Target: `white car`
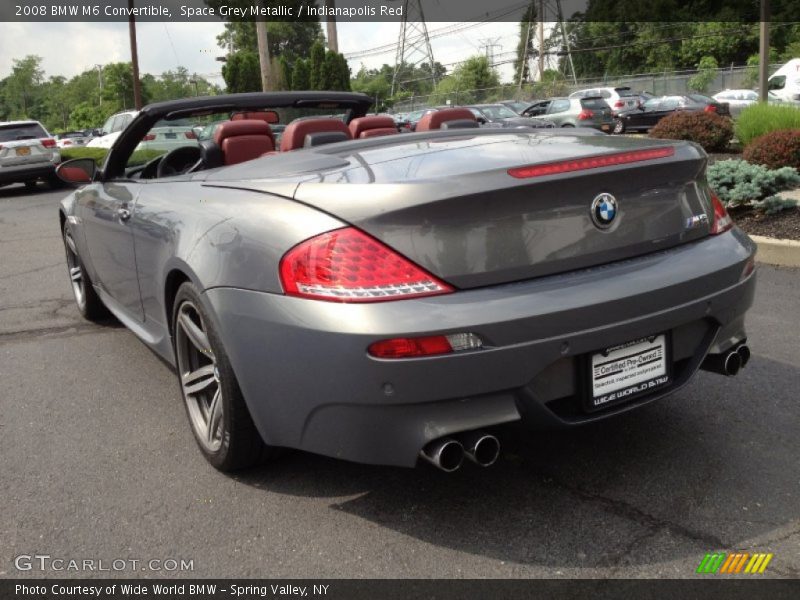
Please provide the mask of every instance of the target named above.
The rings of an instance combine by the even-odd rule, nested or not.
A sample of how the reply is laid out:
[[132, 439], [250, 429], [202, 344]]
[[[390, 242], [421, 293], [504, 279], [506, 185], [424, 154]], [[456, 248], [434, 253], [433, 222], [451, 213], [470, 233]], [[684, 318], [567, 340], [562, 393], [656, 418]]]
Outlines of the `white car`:
[[23, 183], [29, 188], [34, 188], [38, 180], [44, 180], [54, 187], [60, 187], [60, 181], [55, 174], [55, 167], [62, 160], [57, 149], [55, 140], [39, 121], [11, 121], [9, 122], [0, 122], [0, 186], [15, 183]]
[[81, 131], [70, 131], [55, 136], [57, 148], [62, 148], [81, 147], [86, 145], [91, 138]]
[[[145, 135], [142, 142], [137, 146], [137, 150], [153, 150], [167, 152], [175, 148], [198, 143], [192, 125], [180, 120], [172, 122], [164, 121], [160, 122]], [[108, 118], [102, 129], [103, 135], [93, 139], [85, 145], [88, 147], [110, 148], [120, 134], [133, 120], [139, 114], [138, 111], [125, 111], [115, 114]]]
[[635, 93], [630, 87], [602, 87], [582, 90], [574, 92], [569, 95], [570, 99], [577, 98], [602, 97], [612, 110], [613, 115], [620, 111], [633, 109], [638, 107], [639, 101], [639, 94]]
[[744, 89], [734, 89], [732, 90], [725, 90], [714, 95], [713, 99], [719, 102], [725, 102], [729, 104], [729, 108], [732, 116], [736, 116], [745, 108], [759, 101], [758, 93], [752, 90]]
[[138, 111], [124, 111], [115, 114], [109, 117], [101, 129], [101, 136], [94, 138], [86, 144], [87, 147], [110, 148], [116, 140], [123, 129], [138, 115]]

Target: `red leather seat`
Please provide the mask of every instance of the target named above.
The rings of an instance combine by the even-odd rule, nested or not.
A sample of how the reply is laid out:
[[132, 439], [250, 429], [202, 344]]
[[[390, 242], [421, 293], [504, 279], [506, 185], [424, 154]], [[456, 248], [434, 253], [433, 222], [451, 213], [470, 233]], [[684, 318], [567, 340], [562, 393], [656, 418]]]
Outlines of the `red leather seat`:
[[[231, 117], [231, 121], [250, 120], [255, 120], [262, 121], [270, 125], [270, 121], [267, 113], [262, 111], [252, 111], [248, 112], [244, 112], [234, 113]], [[273, 141], [273, 147], [275, 144], [274, 134], [270, 126], [269, 134]]]
[[387, 116], [367, 116], [358, 118], [350, 122], [349, 129], [353, 139], [367, 138], [371, 137], [397, 134], [399, 133], [393, 119]]
[[440, 129], [443, 122], [458, 120], [467, 120], [476, 121], [475, 115], [469, 110], [465, 108], [449, 108], [431, 112], [423, 116], [416, 126], [416, 132]]
[[236, 164], [257, 158], [266, 153], [275, 149], [273, 136], [270, 127], [265, 121], [257, 120], [239, 120], [223, 122], [219, 125], [214, 134], [214, 141], [220, 149], [224, 166]]
[[282, 152], [289, 151], [305, 147], [306, 136], [312, 134], [332, 132], [342, 132], [346, 135], [346, 139], [352, 139], [349, 129], [343, 122], [337, 119], [329, 118], [322, 118], [318, 119], [309, 119], [297, 120], [289, 124], [284, 131], [281, 138], [280, 149]]

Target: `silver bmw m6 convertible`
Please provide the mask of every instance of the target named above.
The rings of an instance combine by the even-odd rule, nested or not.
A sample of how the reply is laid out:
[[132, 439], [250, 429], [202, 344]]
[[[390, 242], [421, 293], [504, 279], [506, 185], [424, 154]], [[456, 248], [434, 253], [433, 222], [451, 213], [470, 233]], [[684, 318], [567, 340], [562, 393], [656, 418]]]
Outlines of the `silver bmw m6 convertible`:
[[[570, 427], [610, 417], [659, 399], [685, 386], [699, 368], [733, 376], [750, 358], [743, 320], [755, 294], [754, 245], [733, 223], [705, 179], [706, 155], [693, 143], [611, 137], [588, 130], [481, 129], [470, 111], [457, 108], [429, 112], [413, 134], [399, 135], [390, 116], [367, 116], [371, 99], [355, 93], [295, 92], [228, 95], [158, 103], [145, 107], [118, 138], [101, 166], [86, 158], [62, 163], [58, 175], [78, 186], [60, 205], [59, 216], [72, 288], [82, 316], [102, 322], [111, 313], [176, 370], [191, 427], [203, 455], [221, 471], [251, 466], [284, 446], [353, 461], [413, 467], [421, 458], [449, 472], [468, 460], [488, 467], [501, 451], [492, 427], [519, 420], [537, 427]], [[146, 148], [154, 130], [176, 137], [168, 152]]]

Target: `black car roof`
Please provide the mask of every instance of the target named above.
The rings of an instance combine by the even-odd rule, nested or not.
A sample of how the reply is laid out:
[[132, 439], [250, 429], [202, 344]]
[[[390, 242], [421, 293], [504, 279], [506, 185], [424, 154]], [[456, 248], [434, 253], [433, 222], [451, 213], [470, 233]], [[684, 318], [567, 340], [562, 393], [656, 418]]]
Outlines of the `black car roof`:
[[367, 109], [372, 103], [372, 99], [365, 94], [348, 92], [306, 91], [290, 92], [257, 92], [197, 97], [153, 103], [144, 107], [141, 113], [163, 115], [168, 119], [176, 119], [208, 110], [218, 112], [233, 110], [292, 107], [305, 108], [328, 108], [332, 109], [353, 108], [359, 113], [366, 113]]

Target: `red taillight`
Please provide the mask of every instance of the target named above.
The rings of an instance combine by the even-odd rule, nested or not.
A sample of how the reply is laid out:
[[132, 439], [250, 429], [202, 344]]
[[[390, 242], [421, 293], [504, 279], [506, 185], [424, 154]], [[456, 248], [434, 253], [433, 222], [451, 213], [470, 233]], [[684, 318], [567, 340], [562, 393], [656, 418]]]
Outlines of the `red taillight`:
[[669, 157], [674, 155], [674, 147], [669, 146], [660, 148], [633, 151], [607, 155], [590, 157], [573, 160], [568, 160], [514, 168], [508, 170], [508, 174], [516, 178], [528, 178], [537, 177], [618, 165]]
[[280, 263], [280, 275], [282, 284], [287, 295], [339, 302], [374, 302], [442, 294], [452, 292], [453, 288], [422, 269], [377, 240], [351, 226], [318, 235], [297, 245], [286, 253]]
[[185, 137], [188, 139], [197, 139], [196, 136], [197, 135], [193, 132], [185, 132]]
[[622, 108], [625, 106], [625, 102], [622, 101], [622, 100], [618, 100], [614, 103], [614, 107], [617, 108]]
[[734, 224], [733, 221], [722, 202], [712, 191], [711, 194], [711, 200], [714, 214], [710, 230], [711, 235], [720, 234], [732, 228]]
[[72, 142], [69, 140], [64, 140], [63, 143], [64, 146], [67, 146], [72, 145]]
[[406, 337], [383, 340], [371, 344], [368, 348], [368, 353], [377, 358], [402, 358], [437, 355], [472, 350], [480, 350], [483, 346], [482, 338], [473, 333], [459, 333], [455, 334], [430, 336], [410, 338]]
[[42, 139], [41, 142], [42, 146], [46, 148], [51, 148], [56, 147], [56, 140], [51, 138], [46, 138], [48, 139]]
[[591, 119], [593, 118], [594, 114], [591, 110], [585, 109], [579, 113], [578, 118], [580, 120], [586, 120]]
[[442, 354], [452, 353], [453, 350], [446, 336], [436, 336], [413, 338], [398, 338], [376, 342], [370, 345], [368, 349], [369, 354], [378, 358], [396, 358], [437, 355]]
[[713, 113], [717, 112], [717, 107], [713, 105], [709, 104], [704, 107], [704, 111], [707, 112]]
[[154, 134], [148, 134], [144, 136], [143, 141], [152, 141], [156, 139], [156, 135]]

